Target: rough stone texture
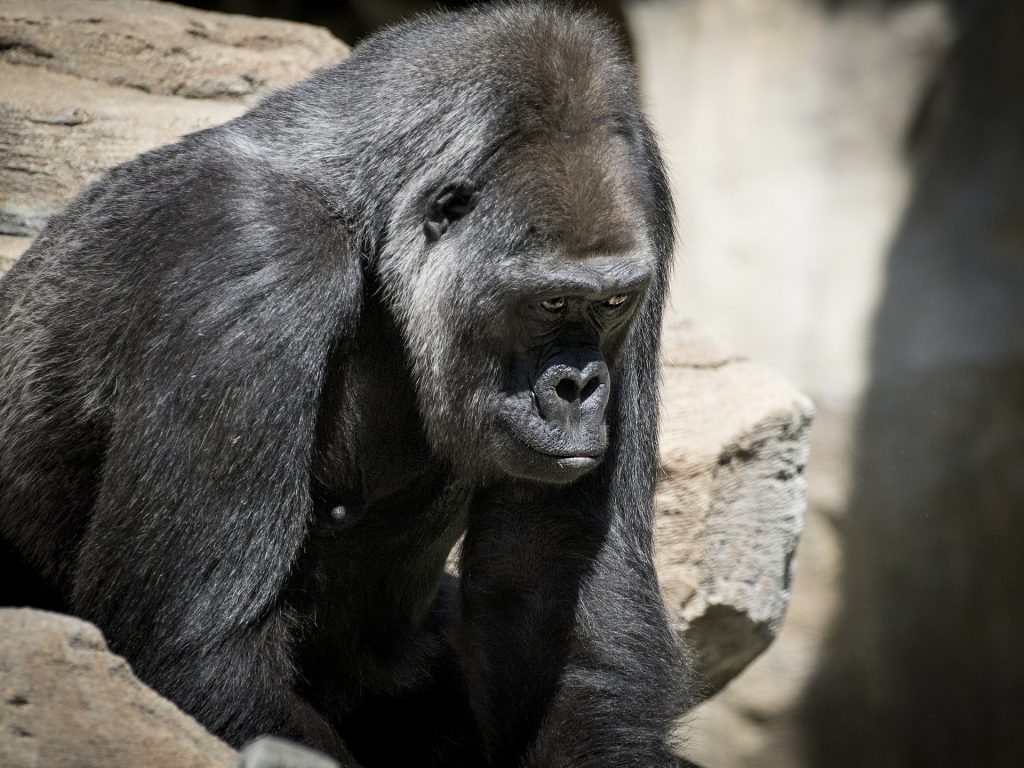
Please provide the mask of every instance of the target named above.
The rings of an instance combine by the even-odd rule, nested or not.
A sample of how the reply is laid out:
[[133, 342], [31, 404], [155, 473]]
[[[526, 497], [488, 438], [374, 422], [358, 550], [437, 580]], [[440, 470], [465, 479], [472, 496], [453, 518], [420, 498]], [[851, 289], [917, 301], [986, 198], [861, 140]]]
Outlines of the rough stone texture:
[[235, 752], [188, 716], [139, 681], [124, 659], [109, 652], [100, 632], [90, 624], [68, 616], [26, 609], [0, 609], [0, 764], [6, 768], [81, 768], [88, 765], [109, 768], [223, 768], [235, 764]]
[[302, 24], [196, 11], [172, 4], [133, 0], [0, 0], [0, 135], [0, 234], [32, 235], [73, 196], [106, 169], [151, 148], [174, 141], [183, 134], [226, 121], [239, 114], [263, 94], [299, 80], [345, 57], [348, 48], [324, 30]]
[[667, 604], [680, 632], [694, 644], [706, 676], [707, 695], [719, 689], [767, 647], [779, 629], [788, 602], [795, 549], [802, 527], [806, 487], [804, 475], [813, 409], [810, 402], [773, 373], [738, 356], [716, 338], [685, 324], [672, 322], [664, 343], [661, 440], [662, 476], [657, 495], [659, 515], [657, 523], [658, 567]]

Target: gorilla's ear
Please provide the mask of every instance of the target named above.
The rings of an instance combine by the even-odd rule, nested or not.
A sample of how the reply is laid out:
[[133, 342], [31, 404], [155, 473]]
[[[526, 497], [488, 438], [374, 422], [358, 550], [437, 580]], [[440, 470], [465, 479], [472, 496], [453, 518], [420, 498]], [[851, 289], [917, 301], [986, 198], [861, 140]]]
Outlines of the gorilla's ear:
[[468, 181], [464, 180], [443, 185], [428, 201], [424, 224], [424, 230], [428, 240], [435, 241], [441, 237], [452, 223], [466, 215], [472, 210], [475, 204], [476, 189], [475, 185]]

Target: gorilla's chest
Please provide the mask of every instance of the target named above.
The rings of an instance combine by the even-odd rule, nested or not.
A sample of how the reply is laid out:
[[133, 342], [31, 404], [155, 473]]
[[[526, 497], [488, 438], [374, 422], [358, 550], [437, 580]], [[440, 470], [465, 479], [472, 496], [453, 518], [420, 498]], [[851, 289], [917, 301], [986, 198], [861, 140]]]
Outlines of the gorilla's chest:
[[315, 516], [308, 535], [306, 565], [311, 574], [330, 574], [330, 579], [359, 583], [351, 588], [358, 592], [375, 591], [353, 602], [351, 610], [383, 612], [402, 619], [422, 612], [424, 601], [431, 599], [447, 555], [464, 528], [468, 493], [457, 491], [445, 466], [434, 459], [421, 427], [414, 390], [396, 330], [378, 317], [368, 323], [353, 344], [338, 355], [339, 364], [332, 369], [324, 391], [312, 477]]

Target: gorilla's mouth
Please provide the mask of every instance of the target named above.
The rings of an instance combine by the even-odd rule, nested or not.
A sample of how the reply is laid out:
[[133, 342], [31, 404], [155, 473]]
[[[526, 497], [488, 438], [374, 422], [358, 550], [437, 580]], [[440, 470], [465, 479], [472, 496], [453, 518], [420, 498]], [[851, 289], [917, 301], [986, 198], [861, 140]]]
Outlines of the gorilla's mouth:
[[566, 450], [559, 450], [553, 445], [538, 444], [530, 436], [524, 435], [511, 424], [505, 423], [502, 431], [505, 435], [504, 445], [499, 450], [499, 462], [509, 474], [529, 479], [560, 483], [571, 482], [597, 467], [605, 455], [604, 440], [595, 441], [595, 445], [575, 446]]
[[595, 441], [597, 445], [589, 447], [574, 446], [566, 450], [553, 449], [552, 445], [533, 439], [506, 423], [505, 428], [511, 438], [523, 448], [533, 453], [559, 463], [568, 462], [565, 466], [577, 466], [573, 462], [580, 463], [591, 462], [595, 464], [599, 462], [605, 453], [605, 447], [602, 441]]

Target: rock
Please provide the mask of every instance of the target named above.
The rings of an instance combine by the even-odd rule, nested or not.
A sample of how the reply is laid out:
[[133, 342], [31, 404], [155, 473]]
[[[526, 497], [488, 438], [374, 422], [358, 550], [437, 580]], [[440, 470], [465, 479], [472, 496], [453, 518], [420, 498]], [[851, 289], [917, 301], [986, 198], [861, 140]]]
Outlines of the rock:
[[47, 220], [103, 171], [148, 149], [174, 141], [184, 134], [220, 123], [238, 115], [267, 92], [297, 82], [318, 69], [344, 59], [348, 49], [325, 30], [297, 23], [204, 12], [146, 0], [0, 0], [0, 152], [0, 235], [35, 235]]
[[657, 564], [667, 605], [679, 632], [693, 644], [706, 679], [708, 696], [723, 686], [768, 646], [780, 627], [789, 596], [795, 549], [802, 529], [806, 490], [805, 473], [813, 408], [809, 400], [791, 388], [781, 377], [738, 356], [718, 339], [687, 324], [670, 321], [664, 345], [661, 435], [662, 478], [657, 491]]
[[56, 768], [90, 766], [109, 768], [224, 768], [235, 764], [235, 752], [180, 710], [136, 679], [125, 659], [109, 652], [100, 632], [90, 624], [68, 616], [27, 609], [0, 609], [0, 764], [6, 768]]

